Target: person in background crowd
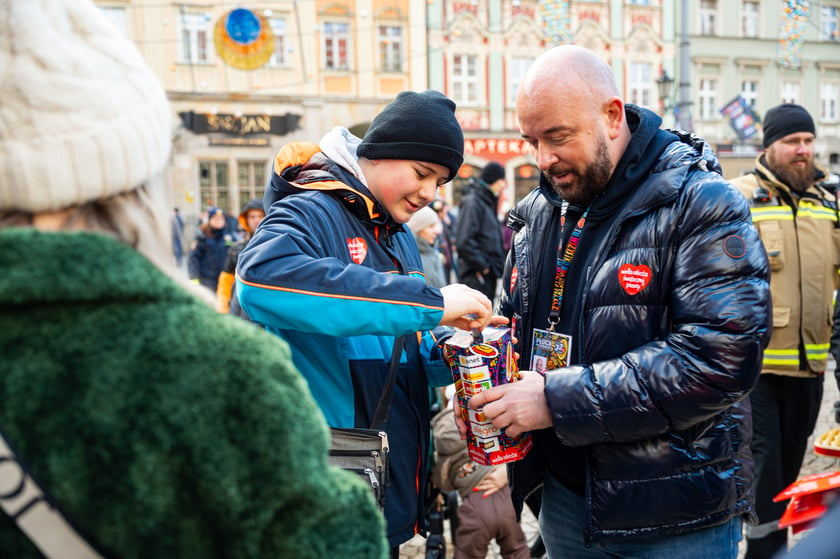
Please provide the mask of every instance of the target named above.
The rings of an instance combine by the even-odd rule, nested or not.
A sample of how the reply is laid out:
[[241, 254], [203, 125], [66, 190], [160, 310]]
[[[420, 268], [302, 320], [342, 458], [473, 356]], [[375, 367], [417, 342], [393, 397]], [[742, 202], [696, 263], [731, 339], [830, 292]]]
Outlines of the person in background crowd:
[[179, 268], [183, 265], [184, 257], [184, 223], [179, 211], [179, 208], [175, 207], [173, 211], [172, 220], [172, 235], [173, 253], [175, 258], [176, 264]]
[[457, 257], [457, 251], [454, 239], [454, 231], [455, 219], [448, 207], [447, 202], [441, 198], [437, 198], [429, 205], [437, 214], [442, 226], [442, 231], [439, 240], [438, 249], [443, 255], [444, 276], [446, 283], [451, 283], [456, 282], [458, 278]]
[[300, 141], [283, 146], [276, 156], [265, 200], [267, 216], [239, 257], [236, 288], [243, 308], [250, 318], [290, 343], [293, 355], [331, 427], [368, 427], [383, 386], [395, 337], [407, 334], [386, 431], [390, 442], [390, 484], [385, 493], [385, 514], [392, 557], [399, 556], [399, 544], [425, 530], [423, 499], [431, 433], [429, 387], [449, 385], [452, 377], [438, 347], [452, 332], [443, 325], [471, 329], [507, 321], [493, 316], [490, 301], [482, 293], [456, 283], [439, 289], [429, 286], [422, 277], [422, 262], [412, 235], [403, 224], [435, 198], [437, 188], [454, 178], [463, 161], [464, 140], [453, 102], [438, 91], [402, 92], [374, 118], [362, 141], [340, 126], [325, 135], [318, 144]]
[[421, 259], [426, 282], [430, 286], [438, 288], [444, 287], [448, 283], [445, 279], [443, 264], [443, 255], [436, 249], [442, 229], [442, 224], [437, 214], [431, 207], [427, 206], [417, 211], [406, 224], [413, 234]]
[[[460, 502], [457, 511], [458, 526], [455, 533], [454, 559], [485, 559], [491, 542], [495, 540], [503, 559], [528, 559], [530, 555], [524, 533], [518, 521], [511, 500], [510, 489], [507, 482], [507, 469], [504, 464], [489, 466], [476, 463], [471, 460], [466, 444], [461, 439], [453, 417], [453, 402], [447, 401], [433, 419], [432, 425], [434, 435], [435, 463], [432, 476], [436, 486], [445, 492], [458, 491]], [[447, 387], [448, 401], [454, 397], [454, 384]]]
[[[530, 430], [536, 445], [525, 458], [512, 464], [515, 505], [543, 481], [539, 527], [549, 558], [737, 558], [743, 520], [752, 516], [752, 471], [749, 393], [758, 378], [763, 350], [772, 329], [768, 262], [744, 200], [722, 177], [717, 160], [705, 142], [661, 129], [661, 118], [649, 110], [622, 101], [609, 65], [583, 47], [566, 44], [544, 52], [528, 70], [517, 96], [517, 114], [523, 138], [533, 147], [541, 175], [539, 186], [515, 206], [509, 221], [516, 229], [504, 276], [500, 313], [515, 319], [522, 380], [490, 388], [472, 397], [469, 403], [511, 437]], [[534, 371], [534, 358], [549, 354], [555, 363], [542, 375]]]
[[[3, 511], [0, 515], [0, 557], [19, 559], [54, 557], [186, 558], [191, 557], [384, 559], [387, 552], [382, 518], [367, 488], [350, 473], [327, 467], [328, 428], [285, 344], [252, 326], [216, 315], [206, 292], [189, 283], [172, 260], [170, 197], [164, 179], [173, 134], [172, 109], [161, 86], [135, 46], [88, 0], [0, 0], [0, 223], [0, 422], [1, 438], [14, 450], [2, 450]], [[73, 527], [61, 531], [61, 517]]]
[[767, 111], [763, 120], [763, 144], [766, 151], [757, 157], [753, 172], [730, 180], [751, 205], [752, 220], [758, 230], [770, 263], [773, 310], [773, 333], [764, 355], [760, 380], [750, 395], [754, 436], [752, 446], [756, 467], [755, 494], [759, 525], [748, 527], [746, 558], [750, 559], [769, 558], [787, 545], [787, 530], [777, 527], [787, 503], [772, 501], [777, 494], [796, 480], [806, 451], [807, 441], [816, 424], [823, 393], [823, 379], [829, 352], [833, 295], [837, 285], [840, 233], [835, 195], [818, 184], [828, 175], [814, 161], [815, 126], [811, 115], [800, 105], [782, 104]]
[[229, 313], [248, 320], [247, 315], [243, 312], [234, 291], [235, 283], [235, 271], [239, 255], [249, 241], [259, 224], [265, 216], [262, 199], [253, 199], [243, 206], [238, 217], [239, 226], [243, 232], [243, 237], [232, 246], [228, 250], [224, 265], [218, 279], [216, 294], [216, 310], [221, 313]]
[[456, 244], [458, 248], [458, 265], [461, 282], [482, 292], [492, 301], [496, 298], [497, 283], [503, 272], [505, 256], [500, 222], [497, 213], [499, 193], [506, 187], [505, 168], [497, 162], [490, 162], [483, 169], [478, 180], [472, 182], [472, 187], [461, 201], [456, 228]]
[[[836, 297], [834, 305], [832, 334], [830, 340], [830, 352], [835, 361], [834, 377], [839, 389], [840, 387], [840, 290], [837, 290]], [[840, 423], [840, 401], [836, 401], [833, 406], [835, 422]]]
[[219, 275], [223, 269], [228, 250], [235, 242], [234, 236], [228, 231], [227, 222], [224, 211], [217, 207], [210, 207], [207, 211], [207, 221], [200, 226], [195, 238], [190, 247], [189, 268], [189, 276], [192, 281], [205, 287], [216, 293]]

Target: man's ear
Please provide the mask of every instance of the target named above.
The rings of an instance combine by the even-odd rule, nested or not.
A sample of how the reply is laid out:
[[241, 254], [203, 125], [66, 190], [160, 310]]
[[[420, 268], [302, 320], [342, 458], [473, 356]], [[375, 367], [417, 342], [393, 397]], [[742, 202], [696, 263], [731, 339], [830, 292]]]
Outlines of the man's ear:
[[608, 136], [611, 140], [618, 137], [625, 119], [624, 103], [620, 97], [614, 96], [605, 101], [603, 107], [603, 114]]

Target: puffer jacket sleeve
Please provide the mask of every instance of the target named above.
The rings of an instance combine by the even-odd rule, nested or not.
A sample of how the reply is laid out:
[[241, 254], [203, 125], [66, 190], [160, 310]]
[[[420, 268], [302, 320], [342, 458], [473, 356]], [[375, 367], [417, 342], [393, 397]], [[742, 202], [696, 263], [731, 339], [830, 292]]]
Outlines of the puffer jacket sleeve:
[[[769, 340], [772, 314], [769, 290], [769, 270], [766, 255], [752, 222], [747, 204], [741, 195], [716, 174], [696, 171], [689, 173], [690, 186], [684, 187], [673, 205], [660, 208], [643, 217], [631, 233], [624, 232], [598, 273], [613, 279], [618, 272], [621, 248], [637, 248], [639, 236], [656, 229], [649, 245], [660, 251], [657, 257], [661, 267], [653, 272], [666, 276], [652, 288], [660, 291], [649, 306], [614, 305], [604, 313], [586, 318], [588, 353], [614, 356], [602, 360], [585, 358], [590, 365], [565, 368], [547, 374], [546, 393], [557, 435], [568, 445], [587, 445], [596, 443], [635, 441], [696, 428], [745, 397], [757, 381], [764, 347]], [[610, 344], [625, 344], [620, 354], [610, 353]], [[638, 342], [644, 330], [648, 341]]]
[[[241, 254], [237, 266], [237, 290], [242, 307], [255, 322], [289, 329], [335, 336], [408, 334], [437, 327], [443, 314], [443, 298], [439, 290], [426, 286], [422, 278], [394, 273], [384, 273], [366, 265], [359, 265], [339, 257], [336, 243], [345, 243], [346, 231], [335, 224], [345, 218], [339, 204], [326, 194], [309, 197], [295, 196], [295, 201], [272, 206], [253, 238]], [[373, 252], [376, 241], [368, 236], [368, 251]]]

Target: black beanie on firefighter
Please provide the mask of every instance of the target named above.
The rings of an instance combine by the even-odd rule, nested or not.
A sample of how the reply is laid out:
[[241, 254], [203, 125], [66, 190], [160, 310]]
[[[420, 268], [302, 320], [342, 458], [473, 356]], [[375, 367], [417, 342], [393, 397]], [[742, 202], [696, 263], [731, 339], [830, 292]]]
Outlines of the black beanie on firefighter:
[[447, 180], [452, 180], [463, 163], [464, 139], [462, 130], [455, 116], [455, 103], [438, 91], [428, 90], [421, 93], [406, 91], [402, 92], [374, 118], [357, 150], [358, 156], [373, 160], [382, 159], [400, 159], [435, 163], [446, 167], [450, 172]]
[[765, 113], [763, 120], [763, 146], [766, 148], [775, 141], [787, 135], [799, 132], [808, 132], [815, 134], [815, 125], [813, 119], [806, 109], [798, 105], [789, 103], [785, 103], [772, 108]]

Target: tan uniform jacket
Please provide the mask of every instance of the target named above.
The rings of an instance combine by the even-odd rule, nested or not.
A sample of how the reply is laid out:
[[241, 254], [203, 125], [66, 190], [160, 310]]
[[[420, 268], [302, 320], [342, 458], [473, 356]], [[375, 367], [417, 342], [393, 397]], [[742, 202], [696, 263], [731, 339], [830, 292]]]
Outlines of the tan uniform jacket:
[[[764, 355], [762, 372], [801, 377], [813, 376], [824, 371], [827, 363], [832, 324], [833, 292], [838, 283], [837, 271], [840, 264], [840, 232], [835, 195], [816, 182], [800, 197], [792, 195], [788, 186], [779, 181], [764, 164], [762, 156], [758, 156], [753, 173], [729, 180], [750, 202], [753, 222], [759, 233], [767, 253], [771, 269], [771, 294], [773, 306], [773, 334]], [[821, 179], [828, 175], [820, 168]], [[800, 357], [803, 350], [807, 366]]]

